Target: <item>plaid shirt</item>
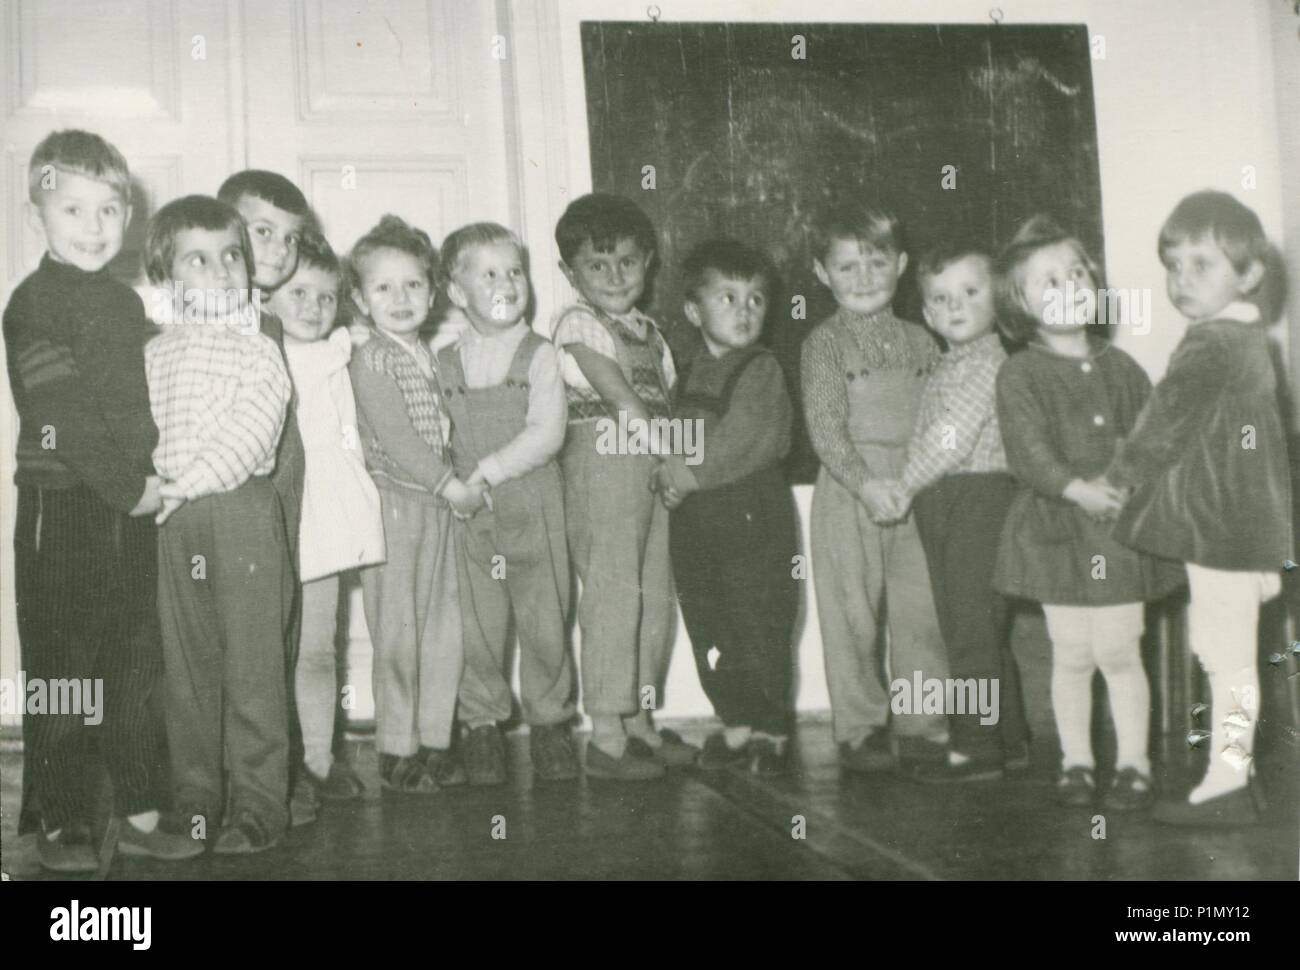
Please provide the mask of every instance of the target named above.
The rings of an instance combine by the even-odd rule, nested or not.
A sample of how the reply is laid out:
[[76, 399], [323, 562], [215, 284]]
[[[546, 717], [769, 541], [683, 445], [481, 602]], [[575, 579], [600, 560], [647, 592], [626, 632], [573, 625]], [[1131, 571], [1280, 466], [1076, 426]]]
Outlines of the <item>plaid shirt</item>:
[[999, 368], [1007, 357], [995, 332], [969, 343], [952, 349], [942, 356], [923, 393], [916, 429], [909, 444], [907, 465], [901, 477], [904, 488], [913, 495], [947, 475], [960, 472], [1006, 471], [1006, 459], [999, 430], [996, 406], [996, 379]]
[[145, 352], [151, 407], [160, 435], [153, 462], [162, 479], [179, 484], [187, 500], [234, 490], [254, 475], [267, 475], [274, 471], [277, 445], [284, 425], [291, 386], [282, 355], [274, 341], [261, 333], [239, 333], [232, 327], [209, 324], [171, 325], [146, 345]]

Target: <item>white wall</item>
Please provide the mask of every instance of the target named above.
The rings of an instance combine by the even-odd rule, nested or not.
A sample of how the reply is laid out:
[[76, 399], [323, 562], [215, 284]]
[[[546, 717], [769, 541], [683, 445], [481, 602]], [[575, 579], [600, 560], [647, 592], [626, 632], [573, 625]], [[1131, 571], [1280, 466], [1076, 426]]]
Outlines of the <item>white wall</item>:
[[[1105, 58], [1093, 61], [1106, 260], [1112, 286], [1151, 288], [1155, 322], [1147, 336], [1122, 331], [1117, 341], [1158, 379], [1184, 328], [1164, 299], [1164, 274], [1154, 248], [1159, 226], [1181, 196], [1206, 186], [1232, 192], [1258, 212], [1270, 237], [1282, 243], [1283, 212], [1289, 212], [1292, 291], [1300, 287], [1300, 193], [1293, 184], [1284, 211], [1279, 152], [1279, 89], [1289, 84], [1289, 175], [1300, 169], [1300, 99], [1292, 17], [1288, 5], [1262, 0], [1009, 0], [995, 5], [983, 0], [877, 0], [869, 5], [851, 0], [662, 0], [660, 21], [768, 22], [989, 23], [990, 7], [999, 6], [1007, 23], [1085, 23], [1092, 38], [1105, 37]], [[567, 200], [592, 188], [579, 23], [584, 20], [647, 21], [647, 4], [638, 0], [522, 0], [511, 5], [515, 23], [539, 29], [516, 37], [515, 68], [528, 82], [519, 86], [519, 154], [527, 160], [523, 229], [537, 256], [551, 246], [553, 227]], [[806, 622], [799, 645], [800, 710], [824, 709], [828, 704], [810, 580], [805, 589]], [[670, 675], [664, 715], [708, 715], [711, 709], [696, 682], [683, 629]], [[548, 306], [571, 295], [559, 274], [537, 272], [536, 283]], [[810, 488], [795, 489], [806, 535]], [[1243, 166], [1254, 166], [1255, 189], [1242, 189]], [[1291, 327], [1300, 325], [1300, 297], [1292, 295]], [[1273, 65], [1275, 54], [1289, 58], [1276, 80]], [[1276, 335], [1285, 345], [1286, 325]]]

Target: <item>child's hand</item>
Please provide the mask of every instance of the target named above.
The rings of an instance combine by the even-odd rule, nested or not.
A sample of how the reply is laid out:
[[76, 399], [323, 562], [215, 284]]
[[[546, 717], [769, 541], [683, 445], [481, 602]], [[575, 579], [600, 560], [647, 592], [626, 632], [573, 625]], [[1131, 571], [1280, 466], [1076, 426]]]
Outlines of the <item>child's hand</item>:
[[160, 525], [164, 524], [171, 515], [185, 503], [185, 497], [176, 484], [172, 482], [162, 482], [159, 486], [160, 510], [155, 518], [155, 524]]
[[1123, 494], [1100, 478], [1089, 481], [1075, 479], [1068, 484], [1063, 493], [1063, 497], [1075, 503], [1094, 519], [1102, 521], [1114, 518], [1123, 506]]
[[446, 316], [439, 325], [429, 344], [431, 352], [436, 355], [442, 348], [455, 344], [471, 326], [469, 319], [461, 308], [453, 305], [449, 309]]
[[449, 503], [457, 516], [464, 519], [471, 517], [488, 503], [486, 482], [480, 481], [472, 486], [454, 478], [444, 487], [443, 496]]
[[162, 508], [162, 502], [159, 492], [161, 481], [160, 476], [147, 476], [145, 488], [136, 506], [128, 514], [133, 517], [140, 517], [157, 513]]
[[893, 483], [883, 479], [870, 479], [863, 485], [859, 497], [867, 507], [869, 515], [873, 522], [883, 525], [895, 521], [893, 494]]
[[890, 521], [901, 521], [907, 517], [911, 503], [911, 497], [900, 482], [894, 481], [886, 483], [890, 486], [889, 499], [889, 505]]
[[362, 322], [354, 322], [348, 325], [348, 333], [354, 348], [359, 348], [369, 341], [373, 335], [371, 328]]

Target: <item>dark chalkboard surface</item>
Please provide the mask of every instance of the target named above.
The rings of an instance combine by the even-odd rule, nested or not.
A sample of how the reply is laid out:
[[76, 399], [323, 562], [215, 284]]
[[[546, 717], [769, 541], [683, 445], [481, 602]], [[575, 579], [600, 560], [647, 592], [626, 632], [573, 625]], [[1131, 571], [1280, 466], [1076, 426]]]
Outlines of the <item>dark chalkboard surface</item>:
[[[1102, 254], [1098, 158], [1088, 39], [1085, 26], [949, 26], [810, 24], [588, 23], [582, 29], [594, 189], [628, 195], [647, 211], [660, 233], [660, 264], [648, 309], [662, 323], [679, 355], [692, 349], [694, 335], [680, 313], [679, 263], [694, 244], [712, 236], [733, 236], [764, 248], [784, 276], [769, 316], [765, 339], [780, 354], [797, 395], [798, 343], [834, 307], [813, 273], [808, 228], [819, 210], [840, 198], [875, 199], [902, 217], [912, 254], [957, 235], [1000, 246], [1023, 218], [1043, 210], [1080, 235], [1100, 261]], [[796, 480], [809, 481], [816, 465], [804, 439], [798, 442], [791, 469]], [[906, 318], [921, 319], [910, 270], [894, 307]], [[791, 319], [793, 294], [807, 297], [807, 319]], [[956, 167], [956, 188], [941, 187], [946, 165]], [[643, 167], [654, 165], [655, 189], [643, 189]]]

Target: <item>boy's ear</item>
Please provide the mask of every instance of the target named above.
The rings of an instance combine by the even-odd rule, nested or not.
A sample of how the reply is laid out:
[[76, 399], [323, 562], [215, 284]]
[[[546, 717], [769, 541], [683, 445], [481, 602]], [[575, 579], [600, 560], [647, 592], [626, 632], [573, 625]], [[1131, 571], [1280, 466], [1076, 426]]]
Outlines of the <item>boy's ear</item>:
[[924, 301], [922, 304], [922, 315], [927, 325], [933, 328], [932, 310]]
[[688, 298], [683, 302], [683, 311], [687, 319], [692, 325], [698, 329], [702, 329], [702, 319], [698, 305], [693, 300]]
[[352, 301], [355, 306], [364, 316], [369, 317], [370, 315], [366, 301], [360, 289], [354, 287], [350, 291], [350, 296]]
[[829, 275], [820, 259], [815, 259], [813, 265], [815, 274], [817, 278], [824, 286], [829, 287]]
[[43, 222], [39, 205], [29, 200], [24, 205], [25, 213], [27, 222], [30, 228], [41, 235], [41, 238], [45, 238]]
[[454, 279], [447, 282], [446, 289], [447, 295], [453, 304], [463, 310], [468, 306], [469, 301], [467, 295], [462, 287], [454, 280]]
[[898, 262], [898, 266], [897, 275], [901, 277], [905, 272], [908, 265], [908, 257], [906, 252], [902, 252], [900, 251], [897, 256]]

